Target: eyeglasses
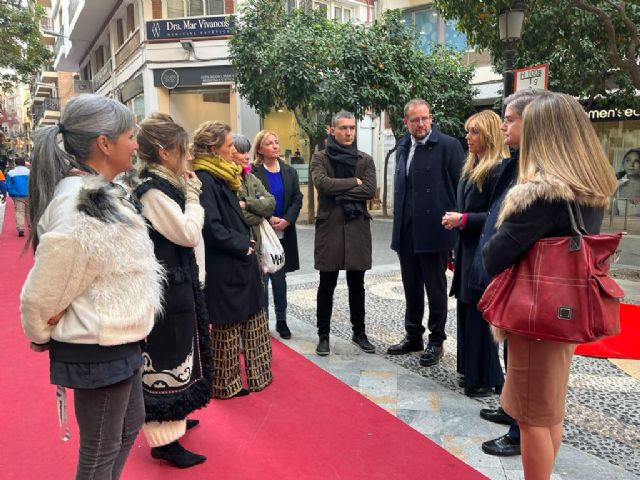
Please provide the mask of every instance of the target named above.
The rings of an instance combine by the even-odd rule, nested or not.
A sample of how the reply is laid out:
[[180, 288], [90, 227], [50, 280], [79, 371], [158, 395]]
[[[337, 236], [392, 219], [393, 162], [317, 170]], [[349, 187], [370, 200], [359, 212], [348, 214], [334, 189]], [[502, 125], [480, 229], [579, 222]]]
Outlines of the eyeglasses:
[[427, 116], [412, 118], [408, 120], [410, 124], [416, 125], [422, 123], [426, 124], [430, 122], [432, 119], [432, 115]]

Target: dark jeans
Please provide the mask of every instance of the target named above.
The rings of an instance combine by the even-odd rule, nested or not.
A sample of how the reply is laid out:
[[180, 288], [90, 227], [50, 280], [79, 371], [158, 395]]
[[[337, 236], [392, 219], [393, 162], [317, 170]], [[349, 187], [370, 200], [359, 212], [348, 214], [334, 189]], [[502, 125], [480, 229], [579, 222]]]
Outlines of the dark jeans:
[[425, 309], [424, 294], [426, 289], [429, 307], [428, 327], [430, 332], [428, 343], [435, 346], [441, 346], [446, 338], [445, 329], [447, 314], [447, 295], [446, 272], [448, 260], [448, 251], [423, 253], [415, 254], [411, 232], [406, 232], [401, 241], [400, 249], [398, 253], [400, 262], [402, 281], [406, 300], [405, 323], [407, 338], [417, 341], [422, 339], [425, 329], [422, 323]]
[[263, 273], [264, 295], [264, 306], [268, 321], [269, 317], [269, 297], [268, 292], [269, 280], [271, 280], [273, 297], [274, 297], [274, 308], [277, 321], [286, 321], [287, 315], [287, 291], [286, 274], [283, 268], [273, 274]]
[[[346, 271], [346, 276], [347, 280], [350, 315], [353, 333], [358, 334], [365, 332], [365, 306], [364, 271]], [[332, 314], [334, 292], [337, 282], [339, 271], [329, 272], [324, 272], [320, 271], [320, 282], [317, 294], [317, 326], [319, 335], [330, 334], [330, 322]]]
[[140, 370], [130, 378], [114, 385], [96, 389], [74, 389], [75, 413], [80, 433], [80, 447], [76, 480], [114, 480], [119, 479], [132, 446], [145, 419], [145, 414]]

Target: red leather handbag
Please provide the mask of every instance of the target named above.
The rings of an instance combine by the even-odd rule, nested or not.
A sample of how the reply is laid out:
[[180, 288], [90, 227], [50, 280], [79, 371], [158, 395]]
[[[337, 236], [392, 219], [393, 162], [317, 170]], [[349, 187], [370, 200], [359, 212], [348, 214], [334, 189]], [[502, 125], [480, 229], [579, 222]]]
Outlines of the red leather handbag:
[[[574, 217], [573, 208], [568, 204], [574, 236], [542, 238], [513, 266], [497, 275], [490, 283], [477, 306], [489, 323], [501, 329], [543, 340], [576, 343], [588, 343], [604, 337], [618, 334], [620, 330], [619, 315], [619, 304], [625, 293], [608, 274], [611, 256], [615, 253], [621, 239], [622, 233], [587, 235], [578, 205]], [[574, 218], [578, 218], [579, 229]]]

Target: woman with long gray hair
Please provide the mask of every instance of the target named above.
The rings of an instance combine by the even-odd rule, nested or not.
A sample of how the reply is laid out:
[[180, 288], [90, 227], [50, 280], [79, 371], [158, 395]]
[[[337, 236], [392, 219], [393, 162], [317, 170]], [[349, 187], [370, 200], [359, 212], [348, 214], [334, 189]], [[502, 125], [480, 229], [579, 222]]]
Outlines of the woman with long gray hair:
[[161, 308], [163, 269], [156, 260], [144, 220], [127, 200], [124, 190], [111, 182], [115, 176], [132, 168], [132, 158], [137, 148], [132, 115], [124, 105], [114, 100], [94, 95], [81, 95], [68, 101], [59, 125], [43, 127], [35, 131], [34, 156], [30, 178], [30, 206], [33, 228], [28, 239], [38, 255], [21, 292], [22, 324], [34, 351], [49, 351], [51, 383], [58, 386], [58, 397], [65, 412], [64, 387], [73, 388], [76, 419], [79, 425], [80, 445], [76, 479], [118, 479], [145, 416], [140, 376], [142, 364], [141, 342], [152, 329], [155, 315]]

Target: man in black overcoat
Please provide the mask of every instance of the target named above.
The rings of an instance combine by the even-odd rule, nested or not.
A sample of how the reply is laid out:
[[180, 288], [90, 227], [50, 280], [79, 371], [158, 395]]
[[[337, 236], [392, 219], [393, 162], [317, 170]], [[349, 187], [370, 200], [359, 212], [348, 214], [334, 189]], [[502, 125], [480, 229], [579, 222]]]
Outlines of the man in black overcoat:
[[464, 160], [464, 152], [459, 141], [440, 132], [438, 127], [434, 125], [429, 104], [421, 99], [413, 99], [404, 107], [404, 123], [409, 133], [400, 140], [396, 154], [393, 230], [391, 248], [398, 252], [406, 301], [405, 322], [406, 335], [402, 341], [388, 348], [388, 354], [397, 355], [423, 350], [423, 338], [424, 292], [426, 288], [429, 310], [428, 327], [430, 332], [427, 346], [420, 358], [421, 366], [433, 366], [442, 359], [447, 309], [446, 270], [450, 251], [456, 246], [457, 231], [444, 229], [440, 221], [446, 211], [455, 211], [457, 186]]

